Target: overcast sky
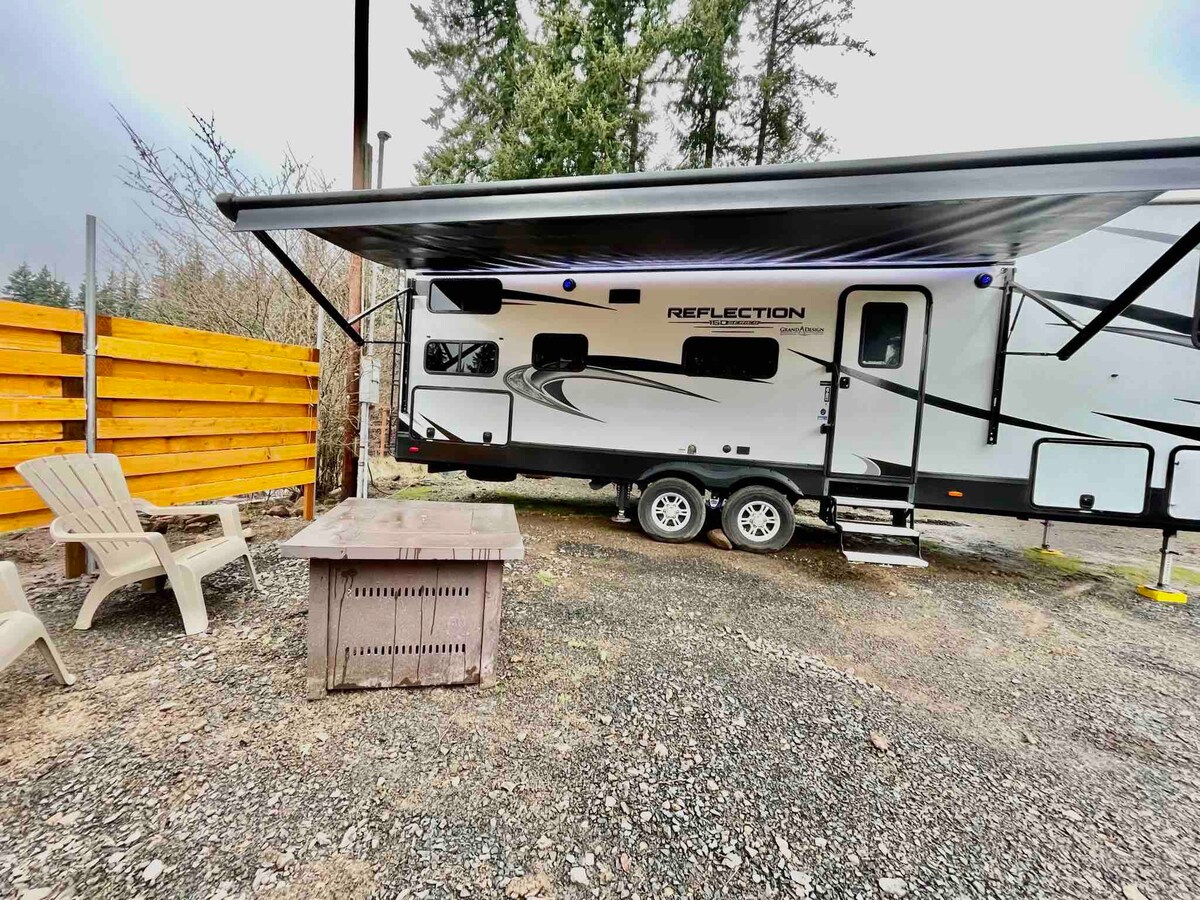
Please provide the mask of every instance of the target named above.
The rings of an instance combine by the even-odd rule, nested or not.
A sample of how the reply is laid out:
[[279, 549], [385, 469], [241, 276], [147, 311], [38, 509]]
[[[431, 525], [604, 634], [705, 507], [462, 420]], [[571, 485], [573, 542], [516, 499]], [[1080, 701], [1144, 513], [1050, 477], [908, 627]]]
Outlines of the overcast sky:
[[[250, 167], [274, 167], [288, 147], [348, 188], [351, 114], [352, 0], [206, 0], [201, 4], [148, 0], [0, 0], [0, 283], [20, 261], [47, 265], [75, 284], [82, 272], [84, 214], [92, 211], [121, 234], [144, 227], [147, 222], [119, 175], [128, 147], [113, 112], [115, 106], [157, 145], [181, 144], [186, 136], [188, 110], [216, 117], [219, 129]], [[812, 114], [837, 140], [836, 157], [853, 158], [1039, 145], [1200, 135], [1200, 4], [1192, 0], [1155, 0], [1092, 4], [1071, 0], [859, 0], [852, 32], [869, 41], [877, 56], [822, 57], [814, 67], [839, 81], [839, 95], [816, 105]], [[437, 92], [436, 79], [412, 66], [406, 51], [420, 41], [406, 0], [375, 0], [372, 4], [370, 133], [388, 129], [385, 185], [407, 184], [431, 133], [421, 122]]]

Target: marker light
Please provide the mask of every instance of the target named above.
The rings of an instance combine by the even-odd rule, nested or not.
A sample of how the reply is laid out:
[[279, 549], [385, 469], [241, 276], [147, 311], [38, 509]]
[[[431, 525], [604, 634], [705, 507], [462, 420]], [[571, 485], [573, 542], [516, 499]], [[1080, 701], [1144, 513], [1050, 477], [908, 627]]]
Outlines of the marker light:
[[576, 286], [575, 280], [571, 278], [565, 278], [562, 284], [563, 290], [569, 292], [574, 290]]
[[985, 288], [990, 286], [993, 282], [993, 276], [988, 273], [980, 273], [975, 277], [974, 282], [977, 288]]
[[418, 453], [420, 449], [420, 446], [413, 445], [408, 448], [409, 453]]
[[953, 498], [962, 498], [964, 495], [962, 491], [956, 490], [949, 490], [946, 495]]

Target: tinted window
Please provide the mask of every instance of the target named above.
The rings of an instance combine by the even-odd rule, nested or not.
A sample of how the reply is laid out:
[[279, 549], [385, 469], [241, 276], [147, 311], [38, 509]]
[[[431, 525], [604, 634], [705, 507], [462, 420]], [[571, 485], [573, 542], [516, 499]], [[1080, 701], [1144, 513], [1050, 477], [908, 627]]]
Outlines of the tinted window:
[[428, 341], [425, 346], [425, 370], [430, 373], [455, 374], [490, 376], [496, 374], [498, 359], [498, 346], [492, 342], [466, 341]]
[[568, 371], [577, 372], [585, 369], [588, 353], [588, 342], [586, 336], [581, 334], [567, 334], [543, 333], [535, 336], [532, 343], [532, 363], [535, 368], [541, 370]]
[[487, 315], [498, 313], [501, 307], [501, 295], [502, 285], [499, 279], [485, 278], [483, 279], [436, 279], [431, 284], [429, 302], [430, 311], [437, 313], [463, 313]]
[[686, 338], [683, 345], [683, 370], [686, 375], [693, 376], [745, 380], [770, 378], [777, 374], [779, 347], [776, 339], [752, 337], [696, 337]]
[[908, 307], [906, 303], [886, 302], [868, 302], [863, 307], [861, 317], [861, 334], [858, 364], [865, 367], [898, 368], [902, 365], [904, 338]]

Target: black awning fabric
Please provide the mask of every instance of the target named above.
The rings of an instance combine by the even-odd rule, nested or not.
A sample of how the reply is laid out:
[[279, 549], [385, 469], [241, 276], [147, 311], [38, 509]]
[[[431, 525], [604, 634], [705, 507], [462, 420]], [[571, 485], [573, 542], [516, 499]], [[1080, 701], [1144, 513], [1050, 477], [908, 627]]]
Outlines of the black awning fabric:
[[272, 197], [219, 197], [217, 203], [239, 232], [304, 229], [365, 258], [394, 267], [446, 271], [499, 271], [626, 268], [970, 265], [1009, 262], [1085, 233], [1169, 190], [1200, 188], [1200, 139], [735, 169], [668, 172]]

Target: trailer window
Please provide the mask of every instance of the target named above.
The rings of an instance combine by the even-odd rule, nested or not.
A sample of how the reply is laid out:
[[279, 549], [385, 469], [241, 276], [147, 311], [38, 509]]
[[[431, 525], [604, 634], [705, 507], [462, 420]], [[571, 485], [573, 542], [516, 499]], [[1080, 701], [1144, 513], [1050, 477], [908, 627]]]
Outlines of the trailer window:
[[429, 299], [429, 310], [435, 313], [461, 313], [487, 315], [499, 313], [502, 301], [502, 285], [500, 279], [490, 278], [477, 279], [437, 279], [431, 283]]
[[432, 374], [455, 374], [481, 376], [491, 376], [496, 374], [498, 361], [498, 345], [487, 341], [428, 341], [425, 346], [425, 371]]
[[532, 344], [532, 362], [535, 369], [544, 370], [578, 372], [583, 370], [586, 366], [588, 351], [588, 341], [586, 336], [582, 334], [541, 333], [534, 336]]
[[908, 308], [907, 304], [894, 302], [868, 302], [862, 307], [860, 346], [858, 364], [864, 367], [887, 368], [898, 368], [902, 365], [904, 340]]
[[697, 336], [688, 338], [683, 343], [682, 362], [684, 374], [690, 376], [746, 380], [769, 379], [777, 374], [779, 349], [778, 343], [774, 338], [751, 337], [717, 337]]

